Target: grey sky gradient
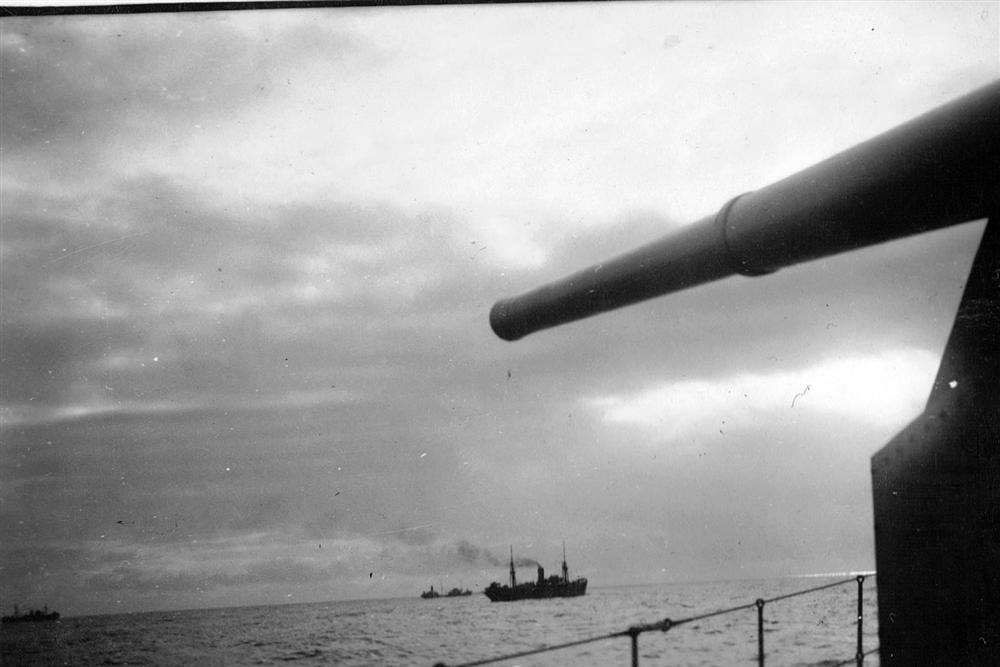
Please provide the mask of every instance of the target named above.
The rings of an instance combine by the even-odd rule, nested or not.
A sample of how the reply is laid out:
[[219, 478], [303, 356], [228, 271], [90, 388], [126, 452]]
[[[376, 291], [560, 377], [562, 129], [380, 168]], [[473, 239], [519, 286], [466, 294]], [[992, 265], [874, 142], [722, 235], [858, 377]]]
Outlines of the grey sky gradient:
[[996, 4], [615, 3], [611, 5], [476, 6], [9, 19], [2, 20], [0, 258], [0, 418], [0, 605], [49, 605], [71, 614], [404, 595], [435, 585], [480, 587], [503, 577], [506, 548], [555, 569], [565, 539], [572, 569], [597, 585], [862, 570], [873, 566], [868, 456], [921, 410], [983, 225], [974, 223], [784, 270], [762, 279], [734, 278], [507, 343], [492, 336], [486, 318], [492, 302], [631, 248], [712, 211], [735, 194], [776, 180], [989, 81], [1000, 73]]

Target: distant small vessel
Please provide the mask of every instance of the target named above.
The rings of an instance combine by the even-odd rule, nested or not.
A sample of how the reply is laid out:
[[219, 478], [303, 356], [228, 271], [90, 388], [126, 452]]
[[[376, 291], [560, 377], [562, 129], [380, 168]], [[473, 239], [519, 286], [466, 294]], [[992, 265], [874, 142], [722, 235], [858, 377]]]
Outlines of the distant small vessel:
[[431, 586], [429, 590], [421, 593], [421, 598], [426, 599], [433, 599], [441, 597], [454, 597], [471, 596], [472, 594], [471, 590], [465, 590], [458, 588], [453, 588], [443, 595]]
[[513, 601], [525, 599], [540, 599], [558, 597], [572, 597], [585, 595], [587, 583], [587, 578], [579, 578], [570, 582], [565, 556], [565, 544], [563, 550], [562, 576], [553, 575], [546, 580], [543, 567], [539, 565], [537, 569], [537, 578], [535, 582], [517, 584], [512, 549], [510, 563], [510, 585], [502, 585], [494, 581], [483, 593], [493, 602], [502, 601]]
[[35, 622], [54, 621], [59, 619], [60, 615], [57, 611], [49, 612], [47, 606], [42, 610], [33, 609], [26, 613], [20, 613], [16, 605], [13, 615], [3, 616], [0, 620], [4, 623]]

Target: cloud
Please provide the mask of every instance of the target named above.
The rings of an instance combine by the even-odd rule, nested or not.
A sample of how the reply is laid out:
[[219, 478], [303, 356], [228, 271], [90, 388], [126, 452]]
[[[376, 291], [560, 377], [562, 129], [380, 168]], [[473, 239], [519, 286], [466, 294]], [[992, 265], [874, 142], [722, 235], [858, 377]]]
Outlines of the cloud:
[[[240, 532], [198, 541], [137, 545], [119, 540], [87, 541], [74, 550], [72, 561], [52, 569], [53, 577], [90, 598], [90, 607], [106, 612], [135, 610], [134, 600], [155, 596], [169, 608], [189, 608], [193, 605], [213, 606], [227, 603], [257, 604], [274, 599], [317, 600], [330, 595], [333, 582], [352, 580], [359, 583], [368, 581], [369, 567], [377, 560], [381, 547], [369, 541], [351, 538], [304, 542], [268, 532]], [[38, 553], [52, 564], [57, 549], [39, 545]]]
[[[138, 544], [118, 538], [80, 541], [69, 547], [53, 542], [36, 544], [32, 549], [11, 545], [0, 548], [0, 571], [4, 576], [3, 593], [28, 601], [54, 592], [54, 587], [71, 586], [81, 595], [85, 594], [109, 611], [130, 609], [120, 607], [120, 600], [136, 596], [156, 595], [172, 601], [175, 608], [222, 599], [253, 601], [260, 591], [272, 595], [291, 591], [296, 599], [311, 599], [309, 592], [323, 600], [337, 586], [363, 592], [368, 585], [383, 590], [386, 585], [408, 587], [415, 594], [430, 576], [437, 581], [477, 581], [508, 564], [467, 542], [434, 541], [423, 543], [405, 543], [386, 536], [329, 536], [311, 539], [268, 531], [232, 531], [205, 539]], [[532, 567], [538, 564], [530, 558], [517, 558], [516, 567]], [[31, 587], [17, 582], [26, 578], [35, 582]], [[37, 584], [46, 578], [52, 586]], [[475, 551], [475, 558], [470, 559], [469, 549]]]
[[[186, 133], [233, 116], [250, 102], [281, 93], [286, 84], [286, 73], [295, 71], [306, 58], [320, 57], [332, 62], [350, 59], [354, 67], [363, 62], [358, 56], [363, 53], [369, 63], [378, 59], [376, 49], [320, 20], [300, 23], [248, 12], [224, 18], [207, 15], [175, 14], [92, 18], [12, 19], [5, 22], [2, 45], [5, 69], [2, 85], [3, 144], [16, 155], [28, 148], [43, 156], [65, 152], [71, 148], [98, 149], [101, 144], [118, 144], [130, 135], [146, 137], [179, 131]], [[247, 40], [254, 41], [254, 49], [246, 49]]]
[[[64, 196], [51, 205], [42, 195], [23, 189], [14, 191], [6, 208], [5, 244], [19, 261], [3, 263], [4, 301], [18, 306], [3, 313], [5, 335], [3, 401], [9, 423], [114, 412], [184, 410], [207, 405], [228, 409], [343, 402], [369, 393], [343, 376], [381, 354], [385, 364], [402, 355], [415, 363], [419, 350], [405, 351], [436, 327], [445, 325], [449, 314], [482, 296], [488, 262], [468, 246], [459, 218], [437, 210], [412, 217], [385, 205], [340, 203], [269, 206], [241, 215], [206, 200], [206, 194], [154, 177], [125, 182], [97, 198]], [[105, 210], [105, 216], [79, 220], [74, 210]], [[339, 363], [341, 372], [331, 381], [322, 369]], [[406, 233], [415, 224], [425, 230], [420, 236]]]
[[655, 428], [662, 436], [679, 438], [717, 426], [721, 428], [753, 424], [776, 423], [779, 413], [805, 412], [829, 420], [846, 419], [891, 429], [900, 427], [922, 410], [939, 363], [937, 356], [925, 350], [895, 349], [876, 355], [828, 359], [805, 367], [769, 373], [742, 373], [720, 378], [676, 381], [654, 385], [632, 394], [594, 397], [585, 400], [585, 404], [598, 413], [604, 422]]

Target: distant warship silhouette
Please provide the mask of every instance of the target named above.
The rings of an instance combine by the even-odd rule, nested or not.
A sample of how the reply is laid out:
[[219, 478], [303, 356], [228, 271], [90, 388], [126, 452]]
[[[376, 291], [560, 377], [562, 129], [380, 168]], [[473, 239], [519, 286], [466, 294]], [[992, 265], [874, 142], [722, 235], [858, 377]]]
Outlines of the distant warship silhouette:
[[59, 619], [60, 615], [57, 611], [49, 612], [47, 606], [42, 610], [34, 609], [26, 613], [20, 613], [15, 604], [14, 614], [5, 616], [0, 619], [4, 624], [11, 623], [53, 621]]
[[432, 585], [429, 590], [421, 593], [421, 598], [426, 599], [433, 599], [441, 597], [458, 597], [469, 596], [473, 593], [470, 590], [457, 588], [453, 588], [443, 595], [439, 592], [434, 590]]
[[502, 585], [496, 581], [484, 590], [485, 595], [493, 602], [502, 601], [513, 601], [527, 599], [540, 599], [558, 597], [572, 597], [585, 595], [587, 583], [587, 578], [579, 578], [570, 582], [565, 556], [565, 544], [563, 547], [562, 577], [554, 575], [546, 579], [543, 567], [539, 565], [537, 569], [537, 581], [517, 584], [512, 547], [510, 561], [510, 585]]

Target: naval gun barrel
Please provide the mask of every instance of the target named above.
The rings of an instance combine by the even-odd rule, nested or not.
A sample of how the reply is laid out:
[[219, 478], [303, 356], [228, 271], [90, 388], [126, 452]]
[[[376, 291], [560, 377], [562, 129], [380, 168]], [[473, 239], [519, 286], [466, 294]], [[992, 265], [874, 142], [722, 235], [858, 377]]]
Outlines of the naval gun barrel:
[[766, 187], [733, 198], [716, 214], [678, 229], [656, 241], [516, 297], [498, 301], [491, 310], [490, 323], [496, 335], [513, 341], [536, 331], [735, 274], [757, 276], [804, 261], [989, 216], [1000, 210], [1000, 84], [999, 80]]

